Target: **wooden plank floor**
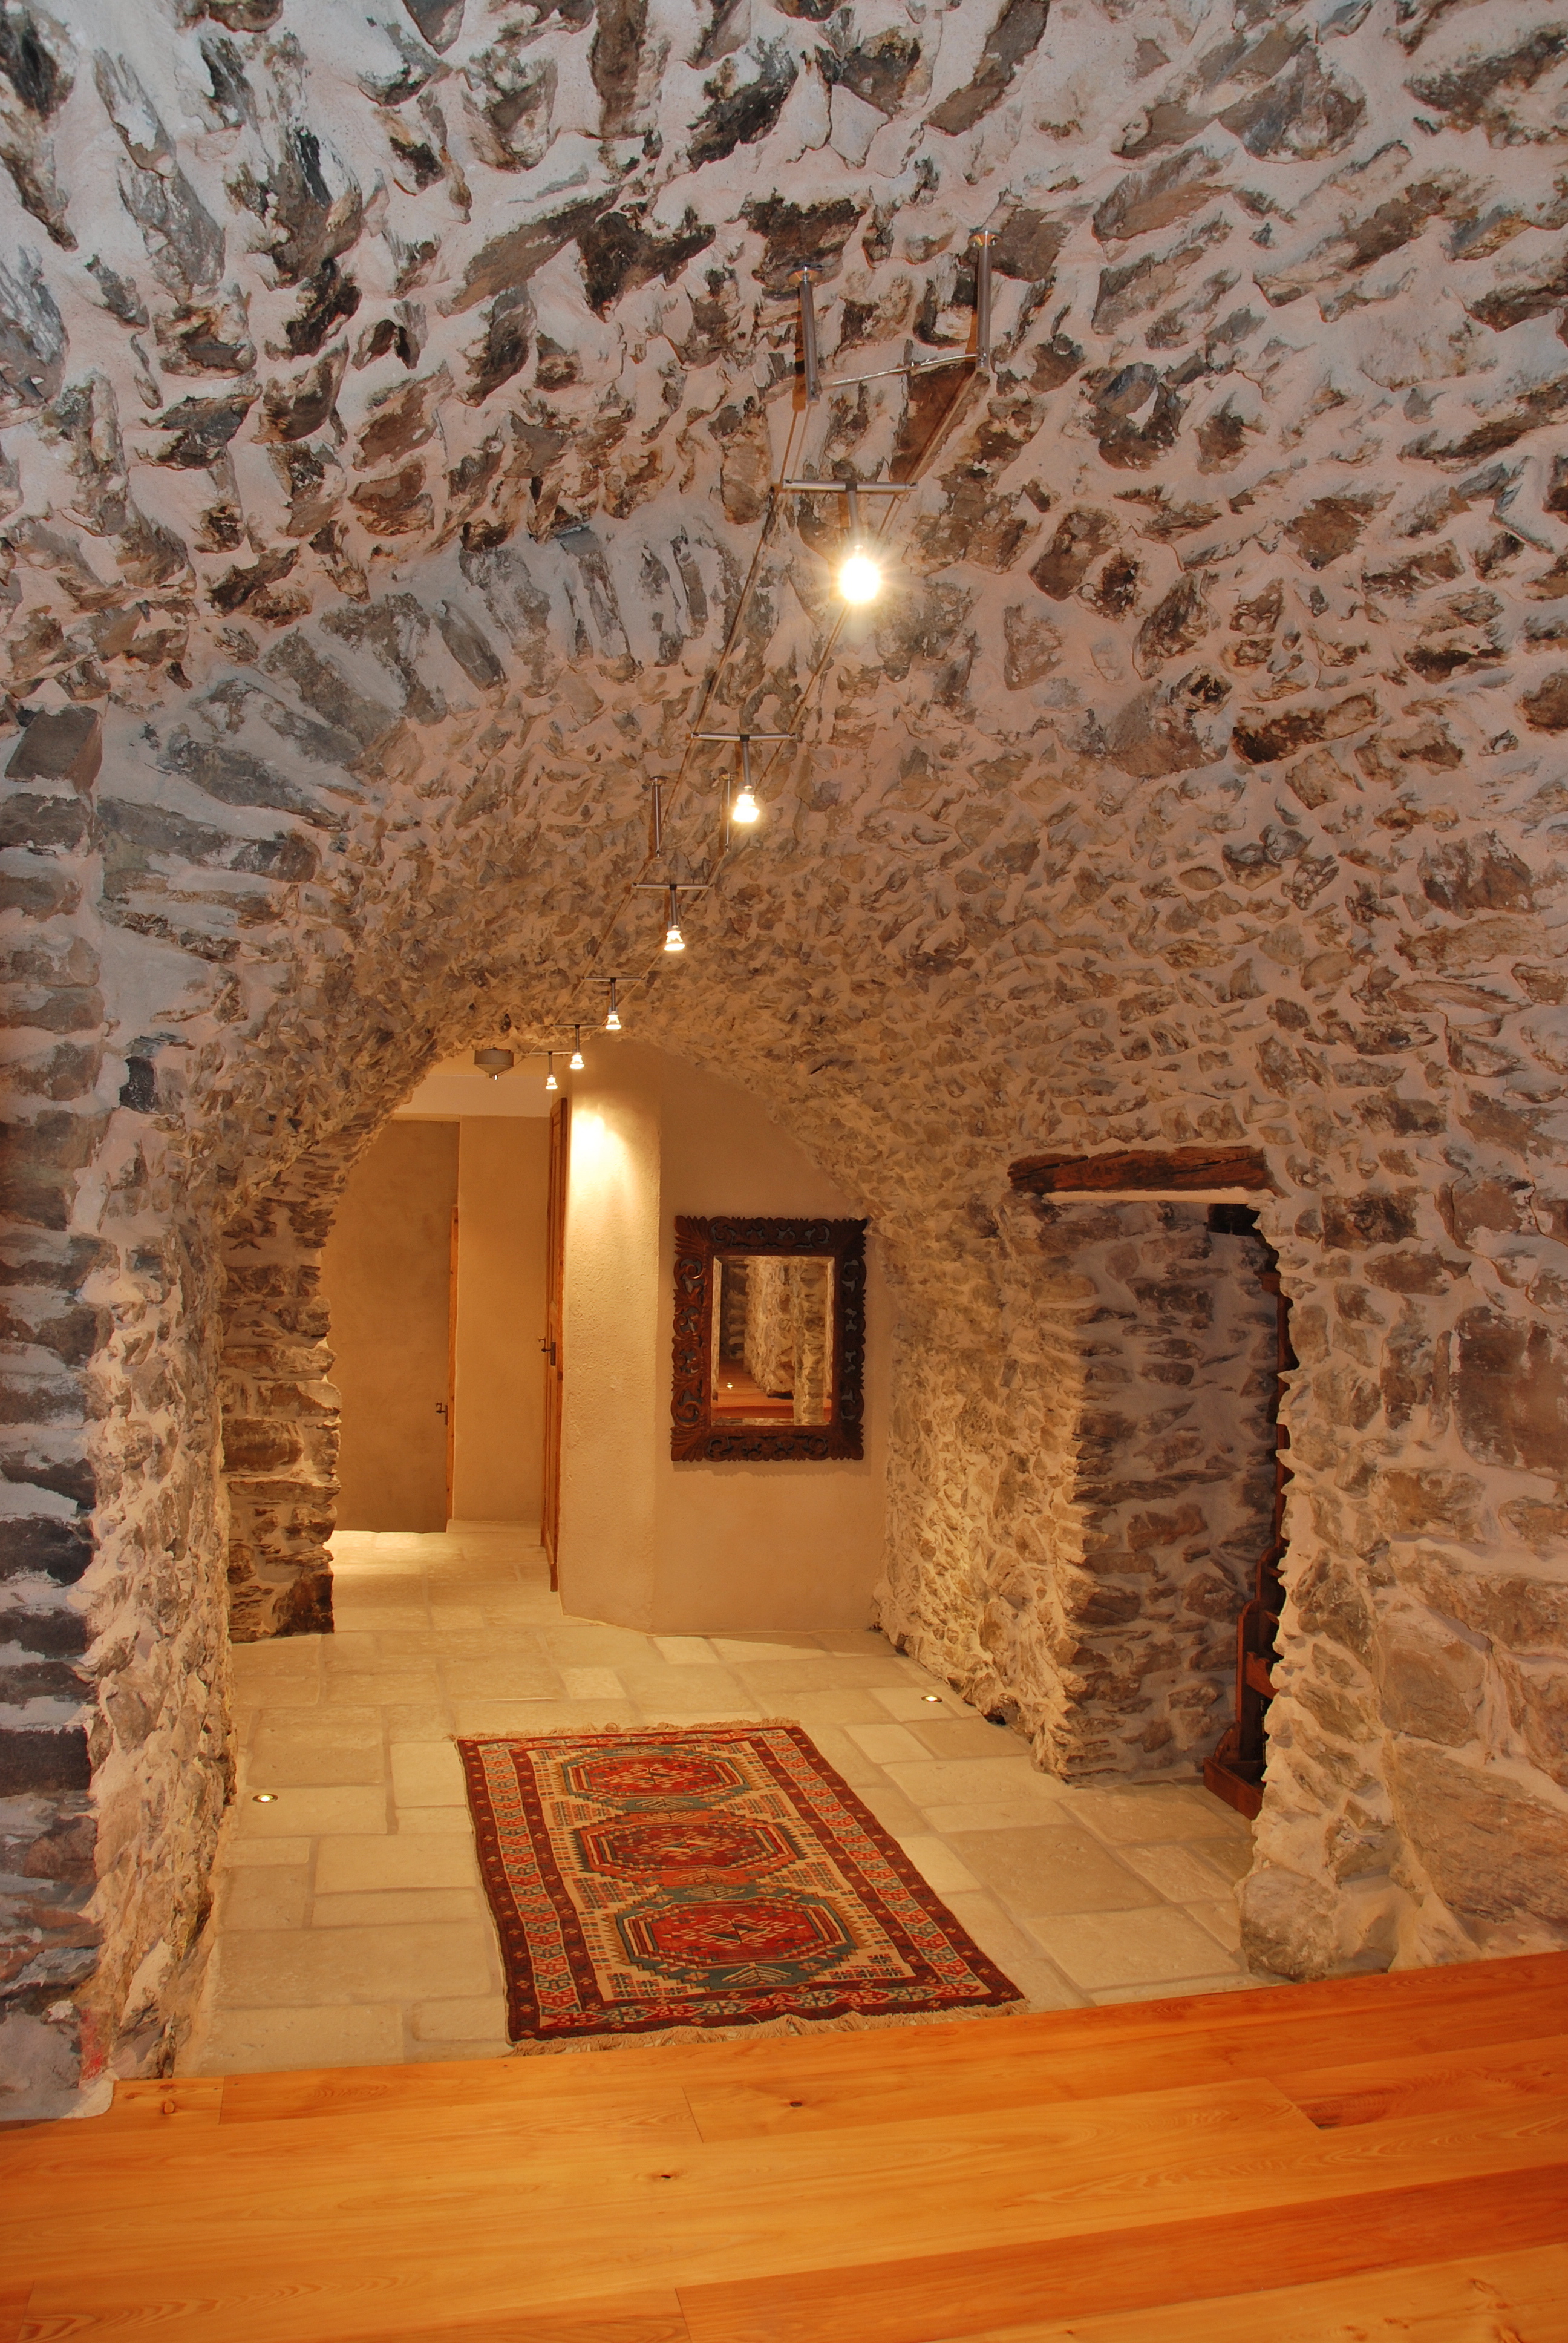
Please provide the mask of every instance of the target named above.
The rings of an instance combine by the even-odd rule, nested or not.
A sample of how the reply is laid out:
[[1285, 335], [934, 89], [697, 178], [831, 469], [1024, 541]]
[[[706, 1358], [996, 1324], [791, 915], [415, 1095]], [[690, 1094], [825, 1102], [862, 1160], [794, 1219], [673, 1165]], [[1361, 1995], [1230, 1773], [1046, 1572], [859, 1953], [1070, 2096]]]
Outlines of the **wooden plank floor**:
[[107, 2117], [0, 2132], [0, 2343], [54, 2343], [94, 2334], [170, 2343], [1568, 2343], [1568, 1956], [1549, 1956], [1302, 1987], [947, 2025], [453, 2064], [123, 2086]]

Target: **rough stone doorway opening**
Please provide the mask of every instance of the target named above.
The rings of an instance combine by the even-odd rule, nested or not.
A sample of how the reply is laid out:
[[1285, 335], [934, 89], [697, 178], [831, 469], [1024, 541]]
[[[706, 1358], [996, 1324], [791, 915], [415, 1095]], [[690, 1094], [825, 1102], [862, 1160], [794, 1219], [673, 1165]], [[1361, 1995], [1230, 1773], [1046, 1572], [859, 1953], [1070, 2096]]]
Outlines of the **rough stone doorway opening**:
[[1278, 1255], [1260, 1235], [1255, 1209], [1223, 1202], [1209, 1207], [1208, 1228], [1212, 1235], [1250, 1240], [1262, 1250], [1263, 1266], [1256, 1272], [1264, 1292], [1273, 1297], [1275, 1321], [1275, 1366], [1272, 1404], [1274, 1454], [1273, 1499], [1269, 1541], [1258, 1556], [1251, 1591], [1237, 1622], [1234, 1706], [1231, 1721], [1204, 1764], [1204, 1782], [1211, 1792], [1251, 1821], [1261, 1813], [1267, 1758], [1266, 1715], [1274, 1694], [1272, 1670], [1285, 1596], [1282, 1571], [1286, 1550], [1284, 1502], [1291, 1473], [1286, 1459], [1290, 1434], [1279, 1419], [1283, 1376], [1299, 1363], [1290, 1340], [1290, 1302], [1282, 1282]]
[[1277, 1548], [1278, 1309], [1263, 1281], [1275, 1265], [1249, 1208], [1215, 1207], [1200, 1194], [1093, 1200], [1042, 1197], [1030, 1207], [1049, 1268], [1038, 1307], [1040, 1489], [1054, 1558], [1038, 1574], [1034, 1601], [1044, 1714], [1032, 1722], [1041, 1758], [1068, 1780], [1199, 1774], [1233, 1720], [1238, 1620], [1255, 1594], [1260, 1555]]

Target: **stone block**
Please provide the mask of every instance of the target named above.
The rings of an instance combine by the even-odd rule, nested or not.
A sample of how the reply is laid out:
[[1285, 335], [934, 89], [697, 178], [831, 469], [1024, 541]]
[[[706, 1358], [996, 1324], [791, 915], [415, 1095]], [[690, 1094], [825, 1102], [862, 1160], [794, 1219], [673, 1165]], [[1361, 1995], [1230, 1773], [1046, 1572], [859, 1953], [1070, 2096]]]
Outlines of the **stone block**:
[[1479, 1731], [1486, 1670], [1483, 1653], [1434, 1620], [1406, 1613], [1385, 1623], [1378, 1642], [1374, 1664], [1382, 1718], [1391, 1730], [1440, 1744], [1455, 1745], [1473, 1739]]
[[1397, 1820], [1444, 1903], [1472, 1930], [1507, 1926], [1527, 1914], [1539, 1924], [1568, 1934], [1568, 1802], [1551, 1806], [1507, 1775], [1479, 1765], [1462, 1763], [1445, 1752], [1402, 1738], [1390, 1745], [1390, 1782]]
[[6, 777], [14, 782], [31, 784], [63, 782], [83, 794], [90, 791], [101, 768], [103, 753], [101, 719], [95, 711], [82, 706], [35, 716], [26, 727], [6, 766]]
[[92, 1777], [85, 1725], [37, 1727], [0, 1726], [0, 1796], [62, 1795], [88, 1789]]

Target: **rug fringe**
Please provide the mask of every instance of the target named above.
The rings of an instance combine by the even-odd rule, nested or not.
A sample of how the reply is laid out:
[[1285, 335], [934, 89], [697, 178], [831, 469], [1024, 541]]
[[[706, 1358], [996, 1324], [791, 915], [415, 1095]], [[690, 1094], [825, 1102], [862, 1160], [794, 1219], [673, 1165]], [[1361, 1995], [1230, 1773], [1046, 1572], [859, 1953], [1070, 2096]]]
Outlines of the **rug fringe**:
[[586, 2055], [648, 2047], [659, 2047], [709, 2041], [716, 2043], [807, 2037], [821, 2034], [960, 2023], [1036, 2014], [1024, 2000], [1015, 2003], [978, 2007], [871, 2015], [851, 2012], [839, 2017], [814, 2019], [788, 2016], [759, 2024], [718, 2027], [690, 2025], [620, 2036], [596, 2036], [572, 2040], [548, 2041], [530, 2038], [512, 2041], [508, 2056], [540, 2056]]
[[618, 1720], [550, 1728], [538, 1735], [515, 1731], [491, 1734], [451, 1734], [445, 1737], [453, 1743], [508, 1743], [537, 1737], [571, 1737], [583, 1734], [619, 1734], [633, 1737], [647, 1733], [699, 1733], [705, 1731], [773, 1729], [790, 1726], [811, 1735], [811, 1727], [797, 1717], [777, 1716], [708, 1718], [697, 1724], [654, 1720], [632, 1726]]

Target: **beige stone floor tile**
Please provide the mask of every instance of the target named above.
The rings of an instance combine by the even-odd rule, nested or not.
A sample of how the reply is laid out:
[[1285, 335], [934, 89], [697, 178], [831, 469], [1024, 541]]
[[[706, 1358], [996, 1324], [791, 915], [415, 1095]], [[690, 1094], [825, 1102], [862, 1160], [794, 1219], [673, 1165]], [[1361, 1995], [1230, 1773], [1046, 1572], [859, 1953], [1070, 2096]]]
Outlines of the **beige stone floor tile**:
[[890, 1835], [900, 1839], [920, 1835], [930, 1831], [929, 1818], [922, 1815], [891, 1785], [869, 1783], [857, 1786], [857, 1794]]
[[1086, 2006], [1090, 1997], [1077, 1990], [1048, 1959], [1039, 1954], [1011, 1962], [1000, 1962], [996, 1964], [1025, 1996], [1018, 2013], [1021, 2015]]
[[400, 2063], [405, 2054], [402, 2010], [391, 2004], [377, 2005], [221, 2009], [176, 2068], [180, 2074], [199, 2075], [285, 2071]]
[[483, 1636], [486, 1633], [486, 1624], [482, 1608], [476, 1604], [447, 1601], [438, 1591], [432, 1589], [428, 1597], [432, 1628], [439, 1634], [461, 1634], [467, 1636]]
[[604, 1700], [591, 1702], [474, 1700], [454, 1697], [453, 1709], [457, 1734], [465, 1737], [595, 1731], [638, 1725], [643, 1721], [632, 1703]]
[[850, 1688], [869, 1690], [899, 1681], [895, 1666], [883, 1659], [816, 1654], [764, 1662], [751, 1660], [733, 1662], [738, 1674], [761, 1697], [777, 1701], [799, 1693], [829, 1693]]
[[416, 2041], [507, 2044], [507, 2006], [504, 1994], [497, 1994], [466, 1998], [444, 1998], [414, 2003], [410, 2014], [412, 2031]]
[[558, 1620], [548, 1633], [548, 1647], [555, 1664], [578, 1666], [613, 1666], [623, 1660], [629, 1664], [650, 1663], [655, 1658], [650, 1636], [639, 1631], [608, 1624], [576, 1620]]
[[1222, 1838], [1206, 1837], [1190, 1842], [1193, 1854], [1220, 1872], [1232, 1886], [1251, 1872], [1255, 1857], [1251, 1831], [1250, 1826], [1241, 1837], [1228, 1835]]
[[1141, 2001], [1172, 1999], [1219, 1993], [1266, 1989], [1287, 1982], [1277, 1977], [1251, 1976], [1240, 1971], [1229, 1969], [1220, 1974], [1206, 1974], [1181, 1979], [1149, 1981], [1121, 1987], [1094, 1990], [1087, 1998], [1097, 2006], [1111, 2006]]
[[517, 2056], [516, 2048], [502, 2036], [487, 2041], [455, 2041], [440, 2042], [409, 2038], [403, 2056], [407, 2062], [437, 2064], [492, 2062], [505, 2059], [509, 2061]]
[[257, 1731], [249, 1752], [248, 1779], [256, 1785], [277, 1788], [369, 1785], [386, 1779], [386, 1755], [380, 1731], [370, 1745], [357, 1739], [313, 1745], [293, 1735], [280, 1735], [263, 1725]]
[[814, 1657], [821, 1656], [820, 1648], [813, 1635], [790, 1631], [760, 1632], [751, 1635], [730, 1635], [717, 1634], [709, 1638], [715, 1649], [727, 1663], [778, 1661], [784, 1654], [797, 1653]]
[[1161, 1785], [1135, 1785], [1115, 1790], [1061, 1785], [1061, 1795], [1073, 1805], [1074, 1818], [1110, 1842], [1154, 1842], [1216, 1836], [1213, 1816], [1220, 1805], [1200, 1788]]
[[1031, 1917], [1031, 1929], [1049, 1956], [1081, 1991], [1091, 1992], [1111, 1987], [1221, 1974], [1232, 1967], [1213, 1939], [1186, 1912], [1164, 1904], [1131, 1911], [1088, 1912]]
[[969, 1804], [934, 1805], [925, 1809], [925, 1826], [943, 1835], [971, 1832], [1048, 1826], [1065, 1819], [1046, 1802], [1036, 1796], [1019, 1796], [992, 1801], [976, 1800]]
[[948, 1842], [974, 1875], [1013, 1910], [1030, 1921], [1038, 1915], [1112, 1911], [1159, 1906], [1159, 1892], [1114, 1858], [1102, 1843], [1078, 1830], [1046, 1827], [1028, 1827], [952, 1835]]
[[445, 1700], [444, 1692], [436, 1668], [409, 1668], [393, 1661], [371, 1670], [357, 1669], [331, 1679], [323, 1693], [323, 1707], [330, 1710], [339, 1705], [372, 1705], [383, 1712], [393, 1704], [407, 1706]]
[[1118, 1851], [1121, 1859], [1171, 1901], [1185, 1904], [1216, 1900], [1233, 1884], [1231, 1875], [1212, 1863], [1207, 1851], [1212, 1843], [1228, 1848], [1230, 1842], [1191, 1841], [1154, 1845], [1121, 1845]]
[[471, 1888], [409, 1888], [317, 1895], [312, 1899], [310, 1926], [374, 1928], [420, 1923], [461, 1923], [477, 1925], [485, 1921], [487, 1909], [480, 1891]]
[[462, 1760], [454, 1744], [447, 1738], [425, 1742], [399, 1742], [390, 1748], [391, 1768], [395, 1796], [399, 1811], [409, 1806], [465, 1805], [467, 1799]]
[[958, 1695], [946, 1687], [922, 1691], [918, 1684], [899, 1684], [875, 1686], [869, 1696], [897, 1719], [906, 1722], [924, 1721], [950, 1715], [956, 1718], [972, 1717], [973, 1712], [967, 1709]]
[[752, 1697], [736, 1673], [716, 1660], [712, 1665], [690, 1666], [648, 1663], [623, 1665], [611, 1671], [623, 1686], [625, 1695], [651, 1711], [662, 1702], [696, 1699], [707, 1704], [728, 1696], [743, 1701]]
[[844, 1729], [852, 1725], [877, 1725], [889, 1723], [889, 1714], [872, 1694], [859, 1688], [844, 1688], [832, 1692], [794, 1694], [781, 1700], [769, 1702], [762, 1714], [781, 1715], [812, 1732], [818, 1725]]
[[1010, 1974], [1012, 1963], [1043, 1959], [1040, 1945], [1019, 1921], [977, 1883], [970, 1890], [944, 1895], [942, 1902], [984, 1953]]
[[297, 1740], [304, 1745], [320, 1747], [357, 1743], [368, 1744], [377, 1741], [381, 1726], [377, 1704], [354, 1704], [333, 1699], [307, 1706], [298, 1706], [275, 1698], [265, 1704], [263, 1722], [266, 1733], [278, 1737]]
[[389, 1745], [407, 1740], [418, 1742], [449, 1738], [455, 1729], [452, 1708], [446, 1700], [410, 1703], [390, 1702], [382, 1711], [384, 1726]]
[[876, 1629], [831, 1629], [817, 1631], [814, 1639], [819, 1648], [831, 1654], [888, 1657], [897, 1657], [896, 1648]]
[[236, 1830], [249, 1837], [335, 1835], [373, 1835], [385, 1833], [388, 1825], [387, 1797], [385, 1789], [367, 1785], [283, 1789], [273, 1804], [256, 1805], [250, 1791], [241, 1790], [235, 1810]]
[[990, 1763], [999, 1757], [1020, 1755], [1032, 1764], [1028, 1743], [1007, 1728], [973, 1715], [948, 1717], [931, 1710], [927, 1720], [912, 1722], [910, 1728], [922, 1745], [921, 1755], [952, 1762], [973, 1759]]
[[288, 1865], [244, 1867], [227, 1873], [222, 1888], [219, 1926], [223, 1930], [291, 1927], [305, 1926], [310, 1894], [310, 1873], [307, 1860]]
[[325, 1649], [336, 1639], [322, 1635], [285, 1638], [268, 1642], [232, 1644], [231, 1667], [235, 1683], [266, 1690], [270, 1696], [288, 1698], [285, 1686], [296, 1682], [313, 1686], [322, 1674]]
[[400, 1807], [396, 1812], [396, 1835], [447, 1836], [471, 1840], [473, 1832], [472, 1819], [466, 1804], [461, 1806], [452, 1805]]
[[335, 1624], [339, 1631], [381, 1634], [425, 1634], [430, 1624], [427, 1610], [423, 1604], [371, 1602], [359, 1596], [334, 1596]]
[[308, 1864], [314, 1843], [308, 1836], [286, 1837], [240, 1836], [230, 1820], [224, 1832], [216, 1859], [219, 1870], [246, 1869]]
[[543, 1658], [522, 1653], [467, 1659], [458, 1656], [444, 1656], [439, 1668], [447, 1698], [469, 1702], [487, 1700], [558, 1700], [568, 1696], [562, 1675]]
[[332, 1634], [320, 1638], [319, 1673], [325, 1677], [362, 1666], [372, 1667], [377, 1664], [380, 1648], [377, 1634], [372, 1630], [349, 1629], [339, 1621]]
[[720, 1656], [708, 1637], [694, 1635], [653, 1635], [651, 1641], [660, 1658], [668, 1664], [682, 1666], [698, 1665], [721, 1665]]
[[317, 1896], [381, 1890], [474, 1887], [479, 1877], [472, 1835], [399, 1834], [379, 1839], [323, 1838], [317, 1847], [315, 1881]]
[[991, 1804], [1011, 1800], [1056, 1805], [1060, 1786], [1037, 1770], [1026, 1757], [1009, 1755], [988, 1760], [930, 1761], [895, 1764], [887, 1769], [890, 1779], [917, 1805], [926, 1808], [974, 1802]]
[[563, 1664], [560, 1673], [567, 1698], [576, 1701], [607, 1700], [614, 1702], [628, 1697], [628, 1690], [614, 1669], [604, 1665], [574, 1666]]
[[[886, 1785], [887, 1774], [849, 1739], [847, 1733], [832, 1725], [813, 1725], [807, 1728], [809, 1739], [821, 1756], [852, 1786], [859, 1790], [867, 1785]], [[778, 1715], [778, 1711], [770, 1710], [766, 1714]]]
[[930, 1885], [940, 1896], [977, 1889], [980, 1884], [953, 1847], [937, 1835], [922, 1834], [898, 1841], [902, 1852]]
[[908, 1727], [895, 1722], [887, 1721], [870, 1725], [849, 1724], [844, 1729], [864, 1754], [881, 1766], [895, 1762], [919, 1762], [928, 1754]]
[[477, 1924], [407, 1924], [371, 1927], [236, 1932], [226, 1940], [219, 1980], [217, 2014], [229, 2007], [308, 2006], [344, 2002], [397, 2003], [447, 1995], [455, 1997], [493, 1991], [497, 1979], [490, 1931]]
[[1233, 1897], [1215, 1900], [1188, 1902], [1183, 1908], [1222, 1946], [1232, 1954], [1241, 1951], [1241, 1910]]

